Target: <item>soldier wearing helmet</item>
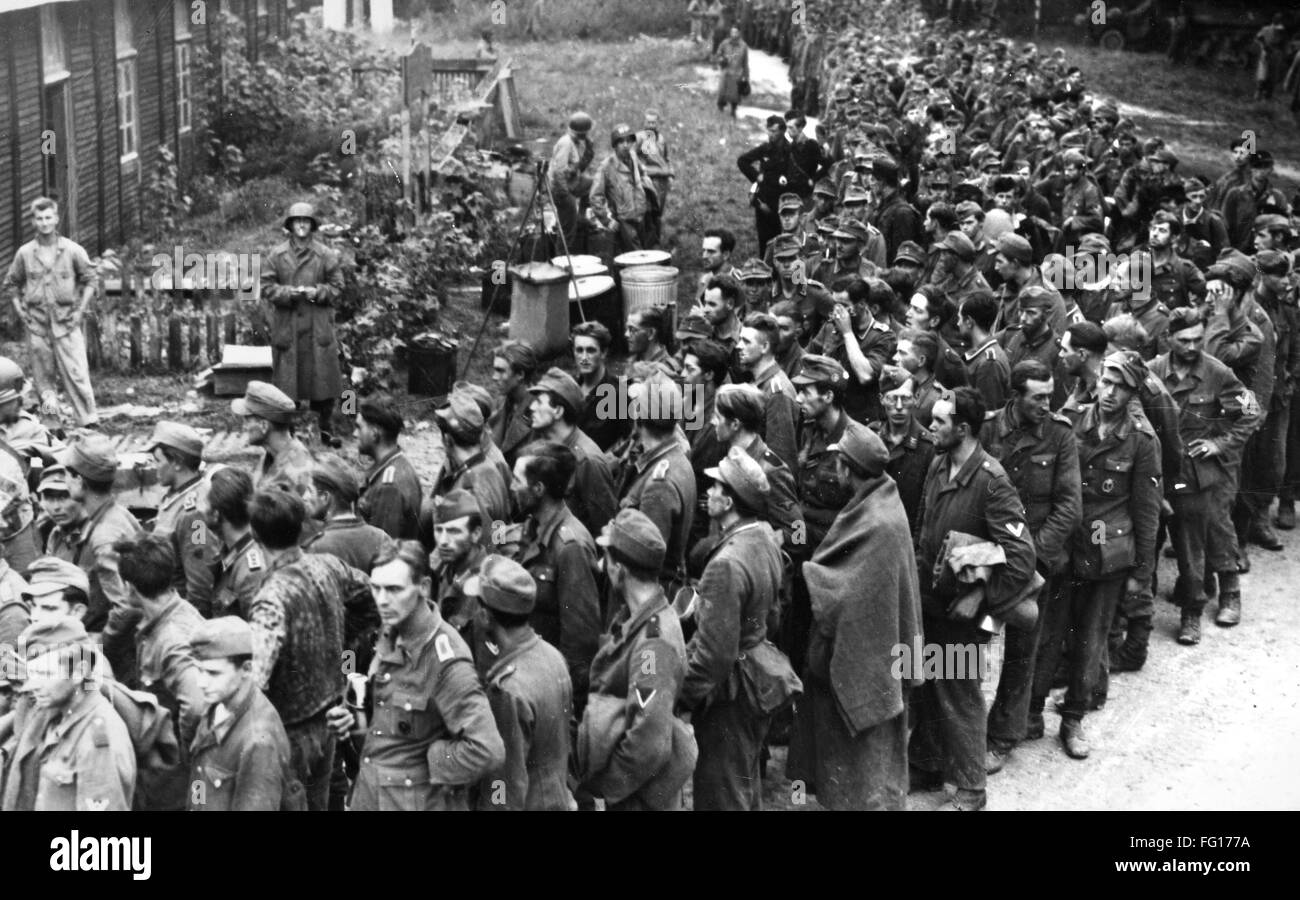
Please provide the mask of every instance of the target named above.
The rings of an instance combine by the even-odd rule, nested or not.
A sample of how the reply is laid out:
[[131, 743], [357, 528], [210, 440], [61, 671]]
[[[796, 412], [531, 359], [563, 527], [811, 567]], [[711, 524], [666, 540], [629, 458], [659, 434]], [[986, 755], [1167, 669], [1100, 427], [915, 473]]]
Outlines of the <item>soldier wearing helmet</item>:
[[592, 177], [588, 171], [594, 158], [594, 144], [589, 136], [593, 125], [591, 117], [584, 112], [578, 111], [569, 118], [567, 131], [555, 144], [547, 177], [559, 224], [568, 248], [572, 251], [577, 237], [581, 203], [586, 197], [592, 185]]
[[319, 226], [312, 204], [301, 202], [291, 205], [283, 225], [290, 238], [273, 249], [263, 260], [261, 273], [262, 295], [271, 305], [271, 340], [273, 351], [273, 379], [275, 386], [296, 401], [307, 400], [318, 417], [322, 443], [334, 444], [331, 422], [335, 403], [342, 390], [338, 343], [335, 333], [333, 305], [339, 300], [344, 283], [337, 255], [313, 237]]
[[603, 161], [597, 171], [589, 193], [590, 215], [602, 228], [614, 232], [617, 253], [652, 248], [655, 243], [646, 228], [647, 213], [657, 206], [657, 196], [653, 182], [647, 174], [635, 151], [637, 136], [629, 125], [619, 124], [611, 132], [612, 153]]

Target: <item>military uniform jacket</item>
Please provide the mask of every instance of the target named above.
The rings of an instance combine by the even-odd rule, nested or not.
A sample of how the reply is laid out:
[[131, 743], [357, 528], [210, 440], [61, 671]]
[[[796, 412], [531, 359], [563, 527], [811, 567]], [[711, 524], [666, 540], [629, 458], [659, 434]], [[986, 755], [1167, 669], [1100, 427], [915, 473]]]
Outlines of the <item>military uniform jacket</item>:
[[301, 496], [309, 482], [314, 463], [311, 453], [299, 438], [291, 437], [284, 450], [276, 455], [264, 450], [263, 455], [252, 474], [255, 489], [262, 489], [276, 483], [289, 487]]
[[1242, 382], [1253, 391], [1262, 410], [1269, 410], [1274, 385], [1277, 351], [1277, 335], [1272, 320], [1255, 298], [1253, 292], [1248, 292], [1241, 300], [1240, 317], [1234, 322], [1224, 315], [1212, 314], [1206, 324], [1204, 350], [1228, 365]]
[[[1023, 504], [1001, 465], [981, 448], [977, 448], [958, 471], [955, 478], [949, 479], [949, 459], [946, 453], [936, 455], [926, 479], [921, 512], [922, 527], [917, 549], [917, 561], [923, 613], [932, 619], [947, 620], [947, 610], [954, 597], [936, 597], [933, 590], [935, 565], [944, 540], [950, 531], [962, 532], [999, 545], [1006, 555], [1006, 563], [994, 568], [986, 587], [986, 607], [1017, 596], [1032, 579], [1036, 559], [1033, 539], [1025, 518]], [[945, 629], [956, 640], [974, 643], [986, 641], [989, 636], [980, 630], [976, 621], [965, 623], [947, 621]]]
[[197, 474], [190, 482], [168, 493], [162, 500], [152, 527], [153, 534], [170, 540], [178, 562], [174, 583], [177, 591], [201, 613], [209, 613], [213, 586], [212, 565], [220, 542], [211, 539], [200, 502], [208, 486], [205, 477]]
[[100, 690], [78, 690], [65, 714], [54, 724], [44, 715], [29, 717], [14, 751], [5, 785], [4, 810], [33, 809], [39, 811], [127, 811], [131, 809], [136, 777], [135, 753], [126, 726]]
[[873, 379], [868, 383], [862, 383], [854, 371], [849, 359], [844, 335], [833, 322], [828, 322], [809, 346], [809, 352], [830, 356], [842, 365], [849, 374], [849, 381], [844, 394], [844, 410], [851, 418], [864, 423], [881, 419], [883, 413], [880, 403], [878, 379], [884, 365], [891, 362], [897, 346], [897, 337], [883, 321], [875, 320], [865, 330], [854, 335], [863, 354], [871, 364]]
[[656, 777], [672, 764], [673, 754], [674, 709], [685, 674], [686, 649], [678, 616], [662, 594], [657, 600], [647, 603], [633, 616], [620, 598], [617, 611], [591, 666], [589, 717], [600, 707], [594, 697], [598, 694], [623, 708], [617, 724], [622, 728], [606, 766], [600, 772], [580, 772], [585, 787], [611, 804], [636, 798], [652, 808], [672, 807], [672, 803], [661, 803], [653, 790]]
[[935, 334], [939, 339], [939, 352], [934, 368], [934, 378], [945, 388], [953, 389], [970, 384], [970, 379], [963, 355], [957, 351], [941, 335]]
[[1020, 419], [1013, 409], [1013, 400], [985, 421], [980, 433], [980, 445], [990, 456], [999, 461], [1024, 505], [1026, 519], [1032, 532], [1039, 564], [1046, 573], [1062, 572], [1066, 562], [1066, 544], [1080, 522], [1081, 498], [1079, 484], [1079, 457], [1070, 418], [1054, 413], [1037, 426], [1032, 426]]
[[15, 647], [18, 637], [30, 623], [30, 603], [23, 599], [23, 594], [28, 591], [29, 585], [20, 575], [11, 568], [7, 560], [0, 558], [0, 647]]
[[603, 376], [585, 396], [583, 408], [580, 412], [577, 425], [602, 451], [607, 451], [630, 432], [632, 420], [612, 414], [619, 412], [616, 401], [619, 394], [619, 380], [607, 367]]
[[193, 738], [200, 718], [208, 706], [198, 682], [198, 669], [189, 644], [192, 633], [203, 623], [203, 618], [191, 604], [177, 596], [154, 618], [142, 620], [135, 636], [141, 688], [154, 694], [162, 705], [172, 713], [182, 747], [187, 747]]
[[885, 442], [889, 455], [885, 471], [896, 483], [903, 507], [907, 515], [914, 543], [920, 531], [920, 510], [925, 480], [936, 451], [933, 435], [914, 417], [903, 440], [896, 444], [890, 444], [887, 439], [888, 423], [884, 421], [873, 422], [869, 426], [880, 435]]
[[667, 547], [661, 579], [672, 582], [684, 566], [688, 539], [695, 512], [696, 498], [695, 475], [684, 450], [675, 438], [671, 437], [656, 447], [640, 454], [625, 476], [629, 483], [620, 500], [620, 508], [636, 508], [649, 517], [658, 527]]
[[46, 552], [78, 566], [88, 574], [90, 583], [89, 604], [83, 623], [88, 632], [105, 631], [111, 611], [126, 609], [126, 589], [111, 555], [111, 546], [118, 540], [134, 538], [143, 531], [133, 515], [111, 499], [78, 525], [70, 527], [56, 525], [49, 536]]
[[1069, 548], [1075, 575], [1093, 580], [1129, 575], [1142, 584], [1149, 582], [1155, 563], [1155, 543], [1161, 504], [1161, 475], [1158, 442], [1149, 423], [1142, 416], [1126, 415], [1120, 425], [1102, 438], [1100, 431], [1100, 410], [1095, 404], [1084, 410], [1073, 432], [1077, 438], [1082, 484], [1082, 524], [1072, 534]]
[[923, 382], [913, 373], [915, 408], [915, 420], [927, 431], [932, 421], [932, 411], [935, 404], [948, 392], [935, 374], [929, 375]]
[[740, 686], [736, 665], [743, 654], [765, 640], [769, 610], [777, 603], [782, 580], [783, 565], [773, 530], [764, 522], [751, 520], [735, 524], [725, 531], [706, 564], [698, 588], [697, 629], [687, 648], [687, 670], [678, 701], [683, 707], [694, 710], [702, 707], [715, 697], [730, 700], [738, 697]]
[[382, 530], [396, 540], [419, 539], [419, 516], [423, 494], [419, 479], [412, 465], [401, 450], [397, 449], [384, 459], [376, 461], [366, 476], [357, 508], [363, 519], [370, 524]]
[[336, 516], [325, 523], [323, 529], [302, 544], [302, 549], [309, 553], [324, 553], [333, 555], [354, 568], [368, 574], [373, 566], [374, 560], [381, 551], [392, 544], [392, 539], [381, 529], [365, 523], [355, 513]]
[[[787, 296], [779, 277], [774, 277], [772, 284], [770, 306], [784, 300], [794, 302], [802, 317], [803, 322], [797, 342], [806, 345], [809, 340], [818, 333], [825, 323], [834, 305], [832, 296], [824, 283], [814, 279], [806, 279], [801, 283], [795, 285]], [[724, 340], [715, 335], [715, 341], [734, 351], [740, 328], [738, 321], [736, 327], [729, 338]], [[733, 374], [733, 381], [737, 380]]]
[[982, 395], [989, 408], [995, 408], [1002, 405], [1007, 400], [1010, 389], [1010, 364], [1006, 353], [994, 338], [989, 338], [984, 344], [964, 354], [967, 371], [970, 384]]
[[267, 573], [264, 556], [250, 532], [242, 538], [213, 565], [214, 581], [212, 599], [212, 618], [233, 614], [247, 620], [254, 597]]
[[766, 396], [764, 429], [762, 436], [766, 444], [788, 465], [792, 466], [797, 462], [798, 442], [796, 431], [799, 415], [796, 399], [796, 391], [791, 381], [774, 359], [764, 371], [755, 374], [754, 383]]
[[189, 811], [260, 811], [305, 810], [305, 795], [292, 767], [289, 739], [279, 716], [269, 699], [249, 680], [231, 700], [228, 717], [214, 725], [215, 707], [204, 713], [190, 749], [190, 784], [203, 786], [201, 790], [191, 789], [188, 804]]
[[1060, 352], [1060, 341], [1050, 328], [1046, 328], [1037, 336], [1032, 338], [1027, 335], [1022, 327], [1017, 325], [1006, 329], [996, 337], [1006, 353], [1008, 365], [1012, 369], [1020, 362], [1026, 359], [1035, 359], [1041, 362], [1047, 367], [1049, 372], [1055, 372], [1057, 362]]
[[999, 311], [993, 327], [994, 333], [1019, 323], [1019, 295], [1026, 287], [1042, 287], [1052, 298], [1052, 306], [1048, 319], [1053, 333], [1058, 334], [1064, 333], [1068, 325], [1065, 301], [1055, 287], [1045, 281], [1040, 272], [1035, 268], [1024, 285], [1017, 285], [1012, 282], [1004, 282], [998, 291]]
[[599, 534], [605, 525], [617, 512], [618, 504], [612, 472], [608, 460], [593, 440], [578, 428], [574, 428], [563, 443], [574, 452], [576, 463], [575, 471], [566, 500], [571, 511], [592, 535]]
[[800, 500], [807, 524], [808, 553], [814, 552], [837, 515], [852, 496], [851, 487], [840, 480], [836, 472], [835, 454], [828, 450], [829, 446], [837, 442], [843, 434], [849, 417], [841, 412], [839, 420], [829, 433], [823, 432], [814, 422], [805, 425], [796, 471]]
[[380, 636], [369, 670], [373, 708], [351, 804], [352, 810], [407, 811], [468, 809], [468, 787], [505, 763], [505, 749], [466, 643], [434, 609], [426, 616], [420, 611], [422, 622], [416, 634], [406, 641], [389, 631]]
[[528, 409], [531, 402], [531, 395], [523, 383], [515, 387], [508, 396], [503, 397], [501, 404], [492, 412], [486, 424], [494, 444], [501, 451], [508, 469], [512, 469], [518, 452], [528, 441], [532, 435], [531, 423], [528, 417]]
[[527, 531], [529, 540], [521, 551], [519, 562], [534, 577], [538, 596], [529, 622], [541, 638], [562, 653], [567, 664], [577, 708], [580, 712], [586, 697], [591, 660], [599, 646], [601, 630], [601, 603], [596, 578], [598, 556], [595, 543], [590, 533], [565, 506], [561, 506], [544, 520], [531, 519]]
[[505, 747], [505, 764], [487, 775], [480, 786], [478, 808], [486, 810], [534, 810], [565, 811], [577, 809], [568, 785], [570, 745], [570, 721], [574, 713], [572, 687], [564, 658], [559, 651], [532, 632], [517, 645], [493, 660], [484, 677], [490, 707]]
[[1207, 284], [1205, 277], [1193, 262], [1180, 256], [1171, 249], [1167, 259], [1157, 261], [1153, 250], [1151, 277], [1151, 288], [1153, 296], [1169, 310], [1200, 303], [1206, 298]]
[[922, 220], [919, 212], [904, 199], [900, 192], [896, 194], [878, 210], [871, 224], [877, 227], [884, 236], [886, 248], [886, 262], [892, 265], [899, 247], [906, 241], [922, 241]]
[[783, 545], [792, 555], [801, 552], [805, 541], [802, 510], [799, 502], [793, 473], [783, 460], [772, 451], [760, 437], [755, 437], [745, 450], [762, 468], [769, 481], [769, 492], [767, 496], [767, 510], [763, 518], [783, 536]]
[[[1181, 379], [1173, 370], [1171, 354], [1162, 355], [1150, 363], [1150, 371], [1160, 379], [1179, 407], [1181, 414], [1179, 431], [1184, 447], [1181, 472], [1165, 474], [1170, 490], [1177, 493], [1204, 491], [1220, 485], [1235, 486], [1242, 447], [1260, 423], [1260, 408], [1252, 392], [1241, 383], [1228, 366], [1203, 351], [1201, 357]], [[1223, 452], [1213, 458], [1191, 457], [1186, 447], [1197, 439], [1207, 439], [1215, 442]]]
[[455, 489], [463, 489], [474, 495], [479, 504], [486, 522], [510, 521], [510, 503], [509, 494], [510, 468], [494, 445], [489, 447], [458, 463], [452, 456], [448, 457], [448, 467], [438, 485], [437, 493], [443, 495]]
[[[271, 305], [270, 327], [274, 364], [274, 385], [291, 398], [315, 401], [336, 399], [343, 389], [333, 306], [343, 294], [344, 280], [337, 253], [314, 239], [299, 250], [292, 239], [282, 242], [261, 258], [261, 294]], [[290, 293], [289, 289], [296, 286], [313, 286], [316, 294], [310, 297]]]

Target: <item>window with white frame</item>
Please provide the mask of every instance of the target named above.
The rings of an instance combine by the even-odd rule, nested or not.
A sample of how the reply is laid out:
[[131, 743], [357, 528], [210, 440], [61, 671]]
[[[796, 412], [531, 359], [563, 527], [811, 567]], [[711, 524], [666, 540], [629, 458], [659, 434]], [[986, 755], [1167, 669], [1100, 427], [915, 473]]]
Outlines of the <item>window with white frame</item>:
[[48, 86], [69, 77], [65, 36], [57, 7], [50, 5], [40, 7], [40, 28], [44, 83]]
[[134, 32], [127, 0], [114, 0], [114, 10], [116, 49], [116, 71], [119, 135], [122, 164], [137, 159], [139, 148], [137, 79], [136, 74], [136, 51], [134, 45]]
[[192, 116], [191, 37], [189, 15], [190, 11], [189, 0], [173, 0], [174, 21], [176, 94], [178, 130], [183, 133], [191, 129]]

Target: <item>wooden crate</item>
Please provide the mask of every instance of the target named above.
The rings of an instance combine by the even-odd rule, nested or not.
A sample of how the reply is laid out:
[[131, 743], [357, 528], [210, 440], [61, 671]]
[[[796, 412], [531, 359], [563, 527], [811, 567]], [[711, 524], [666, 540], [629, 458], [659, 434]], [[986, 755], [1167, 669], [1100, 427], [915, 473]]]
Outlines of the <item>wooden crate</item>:
[[220, 397], [243, 396], [250, 381], [261, 381], [270, 382], [272, 378], [272, 367], [232, 367], [218, 366], [213, 368], [213, 379], [214, 395]]

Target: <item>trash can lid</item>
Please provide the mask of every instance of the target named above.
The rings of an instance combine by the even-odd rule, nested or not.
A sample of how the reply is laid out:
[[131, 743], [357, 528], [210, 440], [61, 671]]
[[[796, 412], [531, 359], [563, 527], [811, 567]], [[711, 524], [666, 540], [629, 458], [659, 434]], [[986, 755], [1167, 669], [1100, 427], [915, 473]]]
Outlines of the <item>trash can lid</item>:
[[618, 266], [622, 267], [644, 265], [660, 265], [668, 263], [671, 259], [671, 253], [660, 250], [638, 250], [624, 253], [614, 257], [614, 263]]
[[570, 275], [566, 270], [553, 265], [548, 262], [530, 262], [511, 266], [510, 271], [513, 277], [524, 282], [540, 284], [552, 283], [568, 279]]
[[577, 278], [569, 285], [569, 301], [580, 300], [585, 300], [600, 296], [613, 290], [615, 285], [613, 277], [606, 275], [595, 275]]

